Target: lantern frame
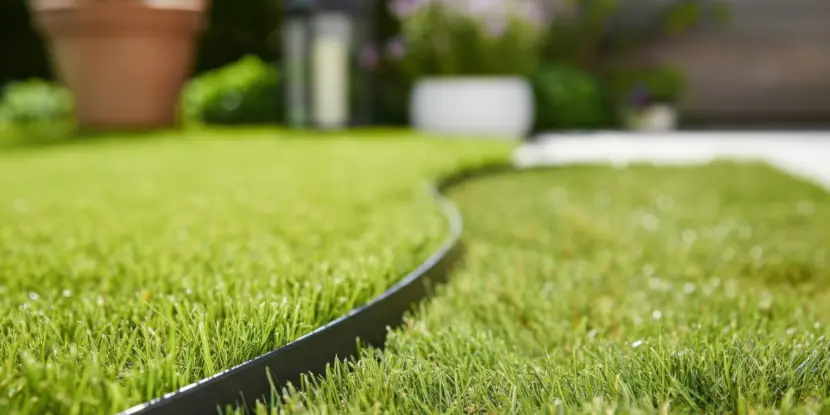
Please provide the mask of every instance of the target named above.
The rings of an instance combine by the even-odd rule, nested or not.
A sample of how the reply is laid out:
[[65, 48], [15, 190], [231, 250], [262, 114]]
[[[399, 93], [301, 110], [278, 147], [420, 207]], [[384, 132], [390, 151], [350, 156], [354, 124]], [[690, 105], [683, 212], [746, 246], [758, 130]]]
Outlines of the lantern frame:
[[[283, 57], [282, 62], [285, 122], [293, 128], [330, 129], [371, 125], [373, 104], [372, 75], [368, 69], [361, 66], [360, 53], [373, 45], [374, 25], [372, 0], [290, 0], [285, 3], [282, 42]], [[339, 62], [343, 51], [336, 53], [327, 47], [328, 55], [322, 55], [322, 42], [325, 38], [330, 41], [342, 38], [324, 32], [342, 28], [346, 29], [345, 49], [345, 62]], [[328, 71], [329, 79], [341, 77], [343, 90], [327, 90], [319, 84], [323, 71]], [[337, 112], [345, 104], [344, 120], [327, 122], [319, 119], [322, 112], [321, 105], [327, 105], [329, 111]], [[319, 61], [322, 56], [326, 56], [329, 63], [325, 68]], [[325, 98], [327, 104], [319, 104], [320, 98]], [[342, 68], [334, 68], [340, 64]]]

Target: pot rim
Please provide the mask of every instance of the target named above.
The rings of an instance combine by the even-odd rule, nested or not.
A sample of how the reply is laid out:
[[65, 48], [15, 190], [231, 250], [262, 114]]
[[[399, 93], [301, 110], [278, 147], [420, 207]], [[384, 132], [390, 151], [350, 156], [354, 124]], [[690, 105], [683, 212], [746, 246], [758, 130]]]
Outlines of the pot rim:
[[177, 11], [191, 11], [204, 12], [208, 8], [210, 0], [176, 0], [172, 2], [164, 2], [160, 5], [158, 0], [100, 0], [96, 1], [82, 0], [28, 0], [28, 4], [30, 9], [36, 12], [43, 12], [67, 10], [72, 10], [76, 11], [85, 10], [99, 10], [110, 9], [137, 8], [164, 11], [164, 10]]
[[418, 78], [415, 82], [444, 83], [449, 83], [456, 84], [460, 83], [505, 82], [516, 82], [514, 81], [528, 82], [525, 76], [517, 75], [508, 75], [500, 76], [496, 75], [490, 76], [474, 76], [476, 75], [469, 76], [465, 75], [466, 76], [427, 76]]
[[102, 2], [101, 5], [42, 9], [33, 8], [32, 18], [36, 26], [49, 38], [56, 38], [82, 36], [115, 36], [127, 33], [143, 33], [152, 32], [169, 36], [194, 36], [203, 31], [206, 23], [206, 10], [175, 8], [158, 8], [136, 3], [116, 3]]

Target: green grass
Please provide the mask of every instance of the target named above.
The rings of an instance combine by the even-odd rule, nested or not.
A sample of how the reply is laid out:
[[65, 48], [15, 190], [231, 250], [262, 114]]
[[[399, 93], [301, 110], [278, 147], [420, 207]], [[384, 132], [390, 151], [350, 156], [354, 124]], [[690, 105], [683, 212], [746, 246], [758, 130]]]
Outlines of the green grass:
[[828, 413], [830, 403], [830, 194], [763, 165], [719, 163], [703, 167], [665, 168], [638, 166], [621, 169], [587, 166], [507, 174], [470, 182], [452, 192], [466, 218], [467, 262], [441, 291], [390, 337], [386, 352], [367, 351], [364, 360], [331, 368], [329, 375], [286, 395], [282, 411], [318, 413], [648, 413]]
[[277, 132], [225, 131], [189, 132], [190, 141], [161, 136], [132, 136], [120, 141], [103, 139], [33, 148], [19, 147], [0, 154], [0, 413], [112, 413], [168, 392], [281, 346], [376, 296], [426, 258], [447, 236], [446, 222], [426, 192], [430, 179], [467, 164], [506, 156], [509, 149], [504, 143], [411, 139], [361, 139], [352, 133], [318, 138]]

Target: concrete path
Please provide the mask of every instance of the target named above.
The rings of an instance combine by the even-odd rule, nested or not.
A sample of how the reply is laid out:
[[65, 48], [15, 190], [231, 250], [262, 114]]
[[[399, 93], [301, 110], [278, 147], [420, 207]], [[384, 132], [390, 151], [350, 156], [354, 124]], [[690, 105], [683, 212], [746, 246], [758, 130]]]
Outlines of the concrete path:
[[824, 132], [677, 132], [661, 134], [650, 134], [619, 132], [610, 132], [555, 134], [544, 134], [535, 142], [523, 145], [514, 153], [514, 161], [519, 165], [556, 165], [576, 163], [608, 163], [622, 165], [634, 162], [647, 162], [659, 164], [688, 164], [707, 163], [716, 159], [764, 161], [790, 173], [815, 182], [830, 190], [830, 131]]

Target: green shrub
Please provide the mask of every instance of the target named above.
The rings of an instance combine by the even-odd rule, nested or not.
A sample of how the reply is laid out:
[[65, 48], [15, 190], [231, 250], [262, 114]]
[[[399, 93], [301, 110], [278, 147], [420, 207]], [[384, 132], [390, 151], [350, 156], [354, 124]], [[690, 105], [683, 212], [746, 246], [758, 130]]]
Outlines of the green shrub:
[[613, 126], [613, 116], [601, 80], [597, 77], [589, 73], [569, 66], [548, 64], [543, 66], [531, 78], [536, 101], [536, 129], [588, 129]]
[[181, 110], [186, 122], [194, 121], [199, 123], [223, 125], [260, 124], [278, 123], [282, 118], [279, 70], [251, 54], [234, 63], [204, 74], [192, 80], [184, 89], [182, 95]]
[[0, 105], [0, 123], [13, 126], [60, 121], [66, 121], [71, 118], [74, 106], [74, 100], [71, 93], [62, 86], [38, 79], [11, 83], [4, 88]]

